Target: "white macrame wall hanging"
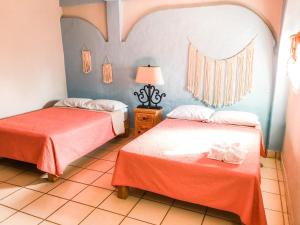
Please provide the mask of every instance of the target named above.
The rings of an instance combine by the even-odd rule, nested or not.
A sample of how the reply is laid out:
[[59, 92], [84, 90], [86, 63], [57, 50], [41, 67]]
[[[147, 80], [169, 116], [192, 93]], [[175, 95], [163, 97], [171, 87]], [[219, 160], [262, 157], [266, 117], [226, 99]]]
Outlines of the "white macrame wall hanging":
[[82, 59], [82, 69], [84, 74], [87, 74], [91, 72], [92, 71], [92, 67], [91, 54], [90, 50], [83, 49], [81, 53]]
[[107, 84], [112, 83], [113, 79], [112, 72], [112, 64], [110, 62], [108, 57], [106, 56], [103, 65], [102, 63], [102, 68], [103, 82]]
[[230, 58], [222, 59], [213, 59], [207, 56], [202, 55], [197, 48], [196, 49], [190, 41], [188, 53], [189, 51], [188, 57], [187, 90], [192, 93], [194, 98], [196, 98], [210, 106], [219, 107], [231, 105], [241, 100], [243, 96], [251, 92], [252, 88], [253, 72], [254, 39], [252, 39], [250, 43], [239, 52]]

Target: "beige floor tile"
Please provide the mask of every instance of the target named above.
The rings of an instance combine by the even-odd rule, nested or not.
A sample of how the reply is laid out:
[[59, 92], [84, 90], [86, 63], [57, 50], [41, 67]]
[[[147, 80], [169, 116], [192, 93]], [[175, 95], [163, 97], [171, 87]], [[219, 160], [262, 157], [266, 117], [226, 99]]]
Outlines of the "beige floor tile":
[[115, 186], [114, 188], [111, 184], [112, 178], [112, 174], [107, 174], [107, 173], [105, 174], [99, 178], [94, 182], [93, 181], [93, 185], [104, 188], [112, 190], [115, 190]]
[[206, 210], [206, 207], [204, 206], [199, 205], [195, 204], [182, 201], [176, 200], [175, 201], [173, 206], [176, 207], [185, 209], [196, 212], [202, 213], [204, 214]]
[[105, 225], [118, 225], [122, 221], [124, 217], [113, 213], [98, 209], [97, 209], [91, 213], [81, 224], [82, 225], [98, 225], [100, 224], [99, 221], [101, 221], [101, 224]]
[[87, 169], [97, 170], [98, 171], [102, 172], [106, 172], [113, 168], [115, 164], [115, 163], [110, 161], [104, 160], [98, 160], [96, 161], [87, 167]]
[[281, 196], [282, 207], [282, 211], [283, 213], [287, 213], [287, 204], [285, 196]]
[[154, 193], [150, 192], [146, 192], [146, 194], [142, 197], [145, 199], [155, 201], [166, 204], [170, 205], [172, 204], [174, 200], [168, 197]]
[[122, 221], [121, 225], [149, 225], [149, 223], [144, 222], [130, 218], [126, 217], [128, 218], [126, 218]]
[[266, 216], [268, 225], [284, 225], [283, 216], [284, 215], [280, 212], [275, 211], [267, 209], [265, 209]]
[[284, 213], [284, 225], [289, 225], [290, 224], [289, 221], [289, 217], [287, 213]]
[[22, 212], [28, 213], [28, 214], [39, 217], [45, 219], [60, 207], [68, 201], [57, 197], [56, 197], [48, 195], [45, 195], [33, 202], [29, 205], [22, 209]]
[[69, 180], [78, 182], [86, 184], [90, 184], [92, 183], [98, 178], [103, 175], [103, 173], [98, 171], [89, 170], [85, 169], [83, 169], [78, 173], [69, 178]]
[[5, 168], [1, 170], [0, 177], [0, 181], [5, 181], [10, 179], [14, 177], [22, 172], [23, 172], [23, 170], [18, 168], [9, 167], [5, 167]]
[[8, 219], [1, 223], [3, 225], [34, 225], [38, 224], [43, 221], [42, 220], [36, 217], [32, 216], [19, 212], [10, 217]]
[[267, 168], [271, 168], [276, 169], [276, 165], [275, 160], [274, 158], [265, 158], [261, 157], [260, 160], [264, 167]]
[[103, 209], [116, 213], [124, 215], [127, 215], [130, 211], [136, 204], [138, 201], [140, 199], [132, 196], [127, 196], [129, 197], [125, 200], [118, 198], [116, 192], [115, 192], [107, 198], [99, 207], [99, 208]]
[[119, 152], [114, 151], [112, 152], [111, 152], [107, 154], [103, 157], [101, 158], [105, 160], [114, 161], [115, 163], [118, 153]]
[[277, 170], [278, 174], [278, 180], [280, 181], [284, 181], [283, 173], [282, 170]]
[[277, 176], [277, 172], [276, 169], [262, 167], [261, 170], [261, 174], [262, 178], [269, 179], [278, 180]]
[[[93, 209], [92, 207], [81, 204], [74, 202], [69, 202], [66, 204], [48, 218], [49, 221], [64, 225], [72, 225], [80, 223], [83, 219], [91, 213]], [[99, 219], [97, 222], [98, 222], [99, 225]]]
[[181, 224], [188, 225], [198, 225], [202, 223], [204, 216], [203, 214], [198, 213], [187, 210], [182, 209], [174, 207], [172, 207], [164, 219], [162, 223], [162, 225], [183, 225]]
[[42, 194], [38, 192], [32, 190], [26, 189], [22, 188], [24, 189], [21, 189], [8, 196], [0, 201], [0, 203], [6, 206], [8, 206], [12, 208], [20, 210], [22, 208], [33, 201], [41, 196]]
[[4, 220], [8, 218], [10, 216], [16, 212], [17, 211], [10, 208], [3, 206], [0, 205], [0, 223]]
[[131, 212], [130, 211], [129, 217], [133, 218], [147, 222], [155, 224], [160, 224], [162, 220], [166, 214], [169, 208], [169, 206], [165, 204], [163, 204], [156, 202], [142, 199], [134, 208]]
[[77, 173], [83, 169], [81, 168], [80, 168], [73, 166], [67, 166], [67, 167], [64, 171], [62, 176], [61, 177], [65, 179], [67, 179], [72, 176], [76, 174]]
[[20, 189], [21, 187], [16, 186], [9, 184], [4, 183], [0, 183], [0, 200], [13, 193]]
[[261, 179], [261, 190], [267, 192], [278, 194], [280, 194], [279, 185], [278, 181], [276, 180], [266, 179], [262, 178], [264, 179]]
[[53, 223], [49, 221], [42, 221], [44, 222], [40, 223], [40, 225], [58, 225], [55, 223]]
[[71, 163], [70, 164], [70, 165], [84, 168], [88, 166], [94, 162], [96, 161], [96, 159], [89, 157], [84, 156], [75, 161]]
[[236, 223], [225, 220], [224, 220], [220, 218], [213, 217], [206, 215], [204, 219], [204, 223], [203, 221], [202, 225], [236, 225]]
[[115, 167], [112, 167], [107, 173], [113, 174], [115, 169]]
[[280, 195], [264, 192], [262, 192], [263, 202], [264, 204], [264, 208], [277, 211], [282, 211]]
[[22, 173], [6, 181], [8, 183], [21, 186], [25, 186], [30, 184], [39, 179], [42, 174], [43, 173], [39, 173], [28, 171], [23, 173]]
[[74, 201], [96, 207], [106, 198], [113, 192], [111, 191], [96, 187], [90, 186], [88, 187], [77, 195], [73, 200]]
[[74, 182], [70, 181], [65, 181], [65, 182], [59, 185], [55, 188], [50, 191], [49, 194], [64, 198], [69, 199], [71, 199], [81, 191], [85, 188], [87, 187], [87, 185]]
[[285, 189], [284, 182], [283, 181], [279, 181], [280, 194], [283, 195], [285, 195]]
[[207, 213], [207, 215], [214, 217], [221, 218], [226, 220], [231, 221], [238, 223], [240, 222], [240, 220], [239, 216], [233, 213], [226, 211], [210, 208], [208, 208]]
[[64, 182], [64, 180], [63, 179], [59, 179], [54, 182], [51, 182], [46, 179], [48, 178], [40, 178], [31, 184], [26, 186], [26, 188], [27, 188], [38, 191], [46, 193], [53, 189], [60, 184]]

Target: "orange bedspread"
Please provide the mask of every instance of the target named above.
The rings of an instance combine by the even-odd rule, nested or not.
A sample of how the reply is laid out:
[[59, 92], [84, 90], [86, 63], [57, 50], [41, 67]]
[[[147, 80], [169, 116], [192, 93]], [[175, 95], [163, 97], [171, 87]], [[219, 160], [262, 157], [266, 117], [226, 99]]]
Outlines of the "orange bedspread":
[[73, 161], [90, 152], [99, 146], [111, 139], [115, 136], [113, 129], [111, 116], [106, 113], [73, 108], [56, 108], [54, 107], [7, 118], [0, 120], [0, 157], [8, 158], [36, 164], [37, 168], [50, 174], [61, 175], [68, 164]]
[[[119, 153], [113, 178], [112, 184], [116, 186], [128, 186], [150, 191], [181, 200], [232, 212], [240, 216], [242, 222], [247, 225], [267, 225], [260, 187], [260, 154], [264, 153], [262, 141], [261, 130], [256, 128], [228, 125], [221, 125], [192, 121], [172, 119], [166, 119], [155, 127], [123, 147]], [[206, 158], [207, 152], [213, 143], [223, 142], [239, 142], [243, 148], [247, 149], [248, 153], [244, 162], [240, 165], [230, 164]]]

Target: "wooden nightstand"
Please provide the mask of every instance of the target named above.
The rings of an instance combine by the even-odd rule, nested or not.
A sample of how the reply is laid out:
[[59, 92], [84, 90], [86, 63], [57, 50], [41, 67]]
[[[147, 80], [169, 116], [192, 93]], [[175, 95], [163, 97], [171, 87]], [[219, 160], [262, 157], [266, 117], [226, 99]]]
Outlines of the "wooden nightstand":
[[152, 109], [140, 108], [136, 108], [134, 109], [135, 121], [135, 136], [137, 136], [145, 132], [153, 127], [157, 124], [162, 120], [162, 117], [163, 109]]

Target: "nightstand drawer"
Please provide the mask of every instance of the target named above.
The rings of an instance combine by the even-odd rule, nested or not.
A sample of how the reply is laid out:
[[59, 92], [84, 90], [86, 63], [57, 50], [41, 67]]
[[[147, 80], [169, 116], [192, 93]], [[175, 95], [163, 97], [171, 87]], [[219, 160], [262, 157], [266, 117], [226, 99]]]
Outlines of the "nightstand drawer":
[[142, 125], [138, 126], [136, 128], [135, 134], [138, 135], [142, 134], [143, 133], [152, 128], [152, 126]]
[[155, 115], [151, 114], [141, 113], [137, 113], [136, 116], [136, 122], [139, 123], [143, 123], [152, 124], [154, 123], [154, 119]]

